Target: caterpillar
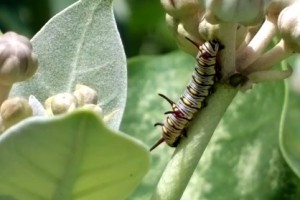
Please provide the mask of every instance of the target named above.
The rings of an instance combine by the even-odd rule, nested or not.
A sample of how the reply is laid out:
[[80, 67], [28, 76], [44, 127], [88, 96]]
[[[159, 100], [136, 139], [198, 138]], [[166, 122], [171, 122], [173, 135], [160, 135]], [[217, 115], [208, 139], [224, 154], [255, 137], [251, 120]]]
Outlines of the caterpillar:
[[164, 112], [167, 116], [164, 123], [157, 123], [153, 126], [162, 126], [162, 137], [150, 148], [150, 152], [162, 143], [162, 142], [166, 142], [170, 147], [176, 147], [179, 143], [182, 137], [186, 136], [187, 132], [187, 127], [189, 123], [192, 119], [195, 113], [207, 105], [205, 101], [210, 94], [211, 94], [217, 78], [216, 59], [217, 54], [220, 49], [223, 48], [219, 42], [215, 40], [208, 41], [200, 46], [188, 38], [187, 39], [195, 45], [196, 45], [199, 51], [196, 57], [197, 65], [196, 63], [195, 69], [192, 75], [192, 78], [185, 90], [183, 94], [180, 98], [176, 103], [164, 95], [159, 93], [159, 95], [171, 104], [172, 111]]

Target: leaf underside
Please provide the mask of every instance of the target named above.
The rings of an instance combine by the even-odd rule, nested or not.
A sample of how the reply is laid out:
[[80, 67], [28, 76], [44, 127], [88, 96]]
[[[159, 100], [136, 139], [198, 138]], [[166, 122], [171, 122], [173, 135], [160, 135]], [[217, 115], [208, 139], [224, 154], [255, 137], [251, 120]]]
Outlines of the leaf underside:
[[147, 171], [149, 163], [149, 153], [142, 145], [122, 134], [115, 133], [105, 127], [104, 125], [96, 115], [87, 111], [79, 111], [65, 116], [50, 118], [33, 118], [26, 120], [10, 129], [0, 137], [0, 199], [12, 199], [35, 200], [45, 199], [60, 200], [77, 200], [124, 199], [138, 184], [140, 180]]

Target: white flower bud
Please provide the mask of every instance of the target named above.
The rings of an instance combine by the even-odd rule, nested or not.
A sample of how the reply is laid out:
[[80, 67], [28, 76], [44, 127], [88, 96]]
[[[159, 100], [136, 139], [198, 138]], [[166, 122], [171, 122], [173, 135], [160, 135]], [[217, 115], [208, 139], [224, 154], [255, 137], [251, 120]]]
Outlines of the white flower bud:
[[161, 3], [164, 8], [168, 14], [176, 18], [180, 19], [186, 16], [194, 15], [192, 14], [194, 13], [200, 13], [204, 11], [204, 7], [200, 5], [198, 0], [161, 0]]
[[294, 2], [296, 0], [272, 0], [266, 8], [266, 11], [265, 11], [268, 18], [276, 18], [272, 20], [275, 20], [273, 21], [277, 20], [278, 16], [283, 9]]
[[264, 12], [265, 7], [269, 4], [270, 0], [225, 0], [221, 1], [217, 0], [207, 0], [206, 2], [206, 6], [207, 10], [213, 14], [218, 20], [225, 22], [230, 22], [237, 23], [245, 25], [254, 25], [262, 21], [264, 18], [265, 13]]
[[12, 85], [13, 83], [23, 81], [29, 78], [36, 72], [38, 65], [37, 57], [32, 51], [32, 46], [29, 40], [25, 37], [17, 34], [13, 32], [8, 32], [1, 36], [0, 37], [0, 85]]
[[217, 38], [218, 31], [219, 29], [219, 25], [217, 24], [213, 24], [209, 23], [206, 19], [204, 19], [199, 23], [199, 27], [198, 29], [200, 34], [204, 41], [211, 40], [213, 38]]
[[197, 48], [189, 42], [186, 38], [188, 38], [192, 40], [196, 43], [202, 44], [203, 42], [198, 30], [198, 26], [202, 19], [204, 14], [205, 14], [205, 10], [203, 6], [196, 0], [161, 0], [161, 3], [167, 12], [166, 16], [166, 20], [167, 24], [174, 34], [176, 38], [176, 41], [179, 47], [184, 51], [193, 55], [197, 54]]
[[[267, 61], [269, 60], [264, 60], [267, 62], [262, 62], [265, 55], [261, 57], [261, 54], [267, 47], [272, 39], [278, 31], [277, 22], [279, 14], [285, 6], [286, 6], [291, 2], [286, 0], [273, 0], [266, 8], [266, 14], [264, 23], [260, 27], [258, 31], [247, 46], [244, 49], [240, 50], [236, 62], [237, 70], [246, 74], [252, 73], [258, 70], [262, 71], [262, 66], [259, 64], [264, 64], [263, 68], [267, 68], [275, 63]], [[280, 44], [267, 53], [273, 53], [268, 55], [275, 56], [271, 55], [277, 51], [273, 50], [280, 49], [284, 50], [287, 45], [283, 43], [278, 43]], [[280, 56], [276, 56], [271, 59], [275, 61], [277, 57], [279, 59], [275, 62], [281, 61], [284, 56], [285, 55]], [[250, 38], [248, 37], [247, 41]]]
[[73, 93], [73, 94], [76, 98], [79, 106], [81, 106], [85, 104], [97, 104], [98, 99], [97, 94], [97, 92], [91, 88], [87, 86], [79, 84], [77, 84], [74, 92]]
[[2, 103], [0, 110], [0, 114], [2, 119], [2, 123], [6, 129], [10, 127], [20, 121], [28, 117], [32, 116], [32, 110], [26, 99], [18, 97], [16, 97], [14, 98], [8, 99]]
[[78, 104], [77, 105], [77, 100], [75, 96], [73, 94], [67, 93], [61, 93], [59, 94], [58, 94], [48, 98], [45, 102], [45, 107], [49, 115], [56, 115], [68, 112], [75, 110]]
[[[249, 65], [244, 69], [244, 73], [248, 74], [252, 74], [256, 71], [266, 71], [271, 69], [274, 65], [287, 58], [296, 52], [300, 52], [300, 17], [298, 13], [300, 9], [300, 3], [296, 2], [287, 7], [283, 9], [280, 13], [277, 20], [276, 16], [276, 15], [286, 4], [278, 2], [280, 3], [276, 4], [273, 2], [268, 9], [269, 13], [266, 19], [271, 18], [274, 22], [276, 19], [277, 21], [277, 27], [282, 37], [282, 38], [273, 48], [266, 52], [262, 55], [254, 62], [250, 65]], [[284, 77], [289, 75], [288, 70], [287, 72], [283, 72], [281, 76], [276, 75], [273, 72], [275, 81], [279, 77]], [[259, 31], [263, 37], [268, 34], [260, 29]], [[259, 42], [263, 41], [261, 38], [256, 41]], [[253, 52], [254, 48], [251, 48]], [[257, 73], [253, 74], [256, 76]], [[288, 3], [288, 1], [284, 3]], [[258, 78], [260, 79], [262, 76]], [[271, 11], [269, 10], [274, 9]], [[271, 77], [270, 75], [267, 76]], [[272, 74], [273, 73], [267, 73]]]
[[278, 28], [281, 35], [286, 45], [290, 47], [293, 51], [300, 52], [300, 17], [299, 13], [300, 9], [300, 3], [294, 3], [282, 10], [279, 16], [278, 21]]
[[180, 49], [181, 49], [184, 51], [193, 55], [197, 53], [197, 50], [194, 45], [191, 44], [185, 37], [191, 38], [194, 39], [184, 28], [179, 22], [179, 20], [175, 19], [175, 18], [168, 14], [166, 14], [166, 23], [174, 35], [176, 40], [176, 42]]

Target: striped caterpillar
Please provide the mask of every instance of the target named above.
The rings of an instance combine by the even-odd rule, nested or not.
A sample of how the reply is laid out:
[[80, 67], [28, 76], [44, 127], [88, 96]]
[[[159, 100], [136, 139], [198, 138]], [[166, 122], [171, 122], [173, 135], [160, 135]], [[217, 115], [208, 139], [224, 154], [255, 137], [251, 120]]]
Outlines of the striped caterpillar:
[[214, 40], [206, 42], [200, 46], [194, 43], [194, 42], [187, 38], [191, 42], [196, 45], [199, 51], [196, 57], [197, 63], [191, 79], [183, 94], [177, 102], [177, 104], [164, 95], [159, 93], [159, 95], [170, 103], [172, 107], [172, 111], [164, 112], [168, 115], [163, 123], [157, 123], [153, 126], [162, 126], [162, 137], [150, 148], [150, 152], [163, 142], [165, 142], [172, 147], [176, 147], [179, 143], [181, 138], [186, 135], [186, 129], [189, 123], [192, 119], [195, 113], [201, 109], [205, 106], [205, 101], [212, 92], [213, 87], [215, 83], [217, 74], [216, 65], [216, 56], [218, 52], [222, 46], [218, 41]]

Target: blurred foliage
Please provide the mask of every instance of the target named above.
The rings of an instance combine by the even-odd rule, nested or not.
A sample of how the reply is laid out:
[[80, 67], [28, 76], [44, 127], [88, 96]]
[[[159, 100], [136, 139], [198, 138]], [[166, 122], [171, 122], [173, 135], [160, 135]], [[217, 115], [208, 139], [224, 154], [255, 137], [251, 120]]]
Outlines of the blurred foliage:
[[172, 37], [170, 32], [166, 26], [164, 17], [165, 13], [159, 1], [147, 0], [142, 1], [136, 0], [131, 0], [127, 1], [127, 18], [121, 15], [121, 8], [123, 8], [126, 3], [122, 0], [116, 0], [114, 3], [115, 12], [117, 21], [127, 56], [127, 57], [131, 57], [138, 54], [157, 54], [166, 52], [175, 49], [176, 45]]
[[44, 0], [40, 1], [28, 0], [2, 0], [0, 3], [0, 29], [4, 32], [11, 30], [30, 37], [40, 29], [48, 20], [51, 17], [50, 12], [50, 8], [49, 1]]

